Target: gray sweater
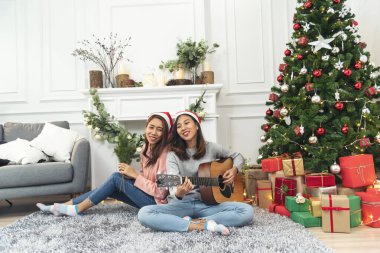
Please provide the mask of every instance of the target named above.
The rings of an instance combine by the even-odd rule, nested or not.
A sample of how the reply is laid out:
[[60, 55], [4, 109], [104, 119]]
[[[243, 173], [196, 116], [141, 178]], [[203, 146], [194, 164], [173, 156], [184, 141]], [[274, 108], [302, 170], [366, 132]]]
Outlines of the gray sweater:
[[[238, 169], [240, 171], [244, 163], [244, 158], [240, 153], [236, 152], [232, 152], [224, 148], [220, 145], [215, 143], [210, 142], [206, 142], [206, 152], [204, 156], [200, 159], [196, 160], [191, 156], [195, 155], [196, 149], [188, 149], [186, 150], [190, 157], [190, 159], [182, 161], [177, 156], [174, 152], [169, 152], [167, 156], [166, 168], [168, 174], [184, 176], [197, 176], [198, 170], [199, 165], [203, 163], [210, 162], [223, 158], [227, 158], [229, 157], [233, 159], [233, 163]], [[196, 185], [193, 190], [186, 194], [183, 199], [201, 199], [198, 185], [197, 187]], [[170, 187], [170, 194], [168, 197], [168, 201], [178, 200], [175, 196], [176, 191], [176, 187]]]

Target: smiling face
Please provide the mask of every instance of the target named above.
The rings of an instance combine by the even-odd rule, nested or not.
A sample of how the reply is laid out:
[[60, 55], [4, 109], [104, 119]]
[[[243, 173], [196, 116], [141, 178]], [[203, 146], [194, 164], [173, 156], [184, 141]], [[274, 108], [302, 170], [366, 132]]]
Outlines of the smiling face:
[[163, 124], [161, 120], [155, 117], [153, 117], [147, 124], [145, 130], [145, 137], [148, 142], [150, 145], [154, 145], [158, 143], [162, 138], [164, 130], [164, 128]]
[[181, 139], [185, 140], [189, 147], [190, 146], [194, 146], [189, 144], [196, 144], [196, 140], [198, 128], [197, 124], [194, 121], [191, 117], [191, 116], [186, 115], [182, 115], [178, 118], [177, 122], [176, 127], [177, 132]]

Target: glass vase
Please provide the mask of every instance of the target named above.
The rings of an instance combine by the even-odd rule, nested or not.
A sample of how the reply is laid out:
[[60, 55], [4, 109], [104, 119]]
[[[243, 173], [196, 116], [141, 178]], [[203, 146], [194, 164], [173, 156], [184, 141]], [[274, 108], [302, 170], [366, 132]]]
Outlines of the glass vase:
[[197, 80], [197, 76], [198, 78], [197, 73], [198, 65], [190, 68], [190, 72], [192, 84], [196, 84]]

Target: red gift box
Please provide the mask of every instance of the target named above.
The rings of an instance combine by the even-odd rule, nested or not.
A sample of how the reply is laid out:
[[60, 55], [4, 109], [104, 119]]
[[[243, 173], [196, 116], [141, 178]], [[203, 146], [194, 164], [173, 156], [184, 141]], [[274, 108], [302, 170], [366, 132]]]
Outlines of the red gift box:
[[282, 161], [282, 157], [273, 157], [269, 158], [263, 159], [261, 161], [262, 170], [265, 172], [272, 172], [279, 171], [283, 169]]
[[277, 177], [275, 180], [274, 199], [274, 203], [280, 204], [283, 205], [285, 204], [285, 197], [288, 196], [295, 196], [296, 194], [296, 184], [297, 184], [296, 180], [285, 178]]
[[362, 201], [361, 202], [362, 216], [363, 224], [371, 227], [380, 228], [380, 195], [366, 192], [358, 192], [354, 195], [360, 196]]
[[380, 189], [376, 188], [369, 188], [365, 191], [370, 194], [375, 194], [376, 196], [376, 194], [380, 196]]
[[343, 187], [356, 188], [364, 186], [372, 185], [376, 180], [376, 178], [373, 158], [372, 154], [361, 154], [363, 155], [348, 156], [339, 158], [340, 168], [341, 166], [342, 181]]
[[284, 205], [275, 204], [271, 204], [269, 207], [269, 212], [275, 213], [279, 214], [283, 216], [289, 217], [291, 216], [291, 212], [290, 211], [286, 209]]
[[335, 177], [333, 174], [325, 173], [311, 173], [313, 174], [309, 174], [305, 175], [305, 183], [307, 187], [325, 187], [334, 186], [336, 185], [335, 181]]

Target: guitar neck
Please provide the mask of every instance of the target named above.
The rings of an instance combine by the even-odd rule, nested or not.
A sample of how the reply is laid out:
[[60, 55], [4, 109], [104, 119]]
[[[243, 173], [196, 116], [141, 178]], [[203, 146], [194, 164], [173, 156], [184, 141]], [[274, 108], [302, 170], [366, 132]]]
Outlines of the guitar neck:
[[[187, 177], [191, 182], [193, 185], [204, 186], [219, 186], [219, 182], [218, 178], [202, 177]], [[186, 181], [185, 180], [185, 177], [182, 177], [182, 182]]]

